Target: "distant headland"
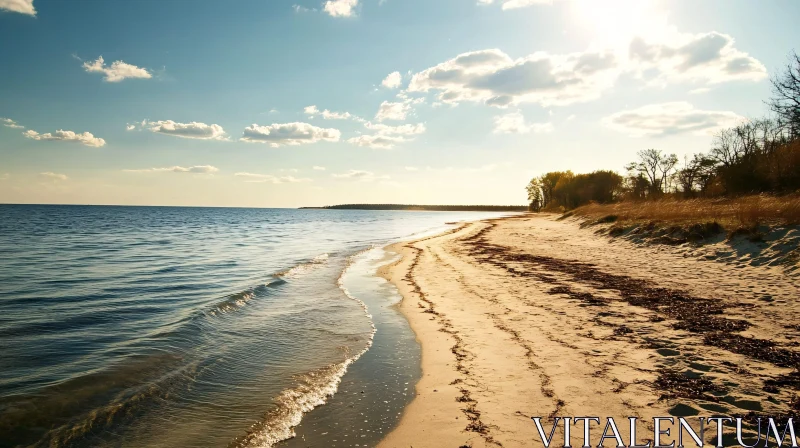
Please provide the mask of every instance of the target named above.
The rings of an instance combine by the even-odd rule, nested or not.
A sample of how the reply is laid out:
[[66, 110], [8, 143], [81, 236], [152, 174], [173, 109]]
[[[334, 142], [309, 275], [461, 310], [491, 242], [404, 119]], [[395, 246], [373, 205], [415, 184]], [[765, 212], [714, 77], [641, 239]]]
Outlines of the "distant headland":
[[528, 210], [528, 206], [518, 206], [510, 205], [506, 206], [500, 205], [419, 205], [397, 204], [343, 204], [338, 205], [319, 207], [302, 207], [299, 209], [322, 209], [345, 210], [392, 210], [415, 211], [474, 211], [497, 212], [523, 212]]

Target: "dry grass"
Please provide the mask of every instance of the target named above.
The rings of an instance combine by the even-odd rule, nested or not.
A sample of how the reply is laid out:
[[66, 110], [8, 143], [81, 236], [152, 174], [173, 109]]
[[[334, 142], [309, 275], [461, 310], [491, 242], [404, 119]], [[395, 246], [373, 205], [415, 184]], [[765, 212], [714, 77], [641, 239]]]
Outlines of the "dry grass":
[[729, 199], [696, 199], [688, 200], [666, 199], [657, 201], [627, 202], [612, 204], [591, 204], [577, 208], [573, 211], [575, 215], [599, 221], [638, 222], [661, 222], [677, 225], [716, 222], [727, 228], [752, 227], [763, 224], [774, 225], [800, 224], [800, 194], [779, 197], [760, 195], [749, 196]]

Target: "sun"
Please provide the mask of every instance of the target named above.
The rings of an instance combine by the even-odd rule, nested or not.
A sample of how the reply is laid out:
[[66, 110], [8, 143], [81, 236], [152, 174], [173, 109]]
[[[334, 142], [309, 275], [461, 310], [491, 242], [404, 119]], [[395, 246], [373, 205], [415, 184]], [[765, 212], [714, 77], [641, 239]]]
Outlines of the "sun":
[[655, 0], [572, 0], [571, 4], [576, 21], [593, 33], [595, 41], [613, 45], [626, 45], [634, 36], [650, 36], [663, 30], [666, 25], [666, 14], [659, 11]]

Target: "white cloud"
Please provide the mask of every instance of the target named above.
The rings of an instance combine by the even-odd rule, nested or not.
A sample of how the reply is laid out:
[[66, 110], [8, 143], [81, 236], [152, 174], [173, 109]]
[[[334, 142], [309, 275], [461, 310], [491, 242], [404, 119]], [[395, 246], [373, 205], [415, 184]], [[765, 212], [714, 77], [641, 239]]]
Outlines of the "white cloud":
[[553, 127], [552, 123], [533, 123], [527, 124], [522, 113], [518, 112], [511, 113], [494, 117], [495, 124], [494, 133], [518, 133], [523, 134], [531, 132], [538, 133], [551, 132], [553, 131]]
[[327, 0], [323, 7], [323, 11], [333, 17], [350, 17], [356, 14], [355, 10], [360, 0]]
[[36, 15], [36, 11], [33, 5], [33, 0], [0, 0], [0, 10], [2, 10], [24, 14], [34, 16]]
[[400, 101], [395, 102], [383, 101], [380, 106], [375, 118], [378, 121], [392, 120], [399, 121], [405, 120], [410, 112], [412, 111], [412, 106], [425, 102], [425, 97], [413, 98], [409, 97], [406, 91], [400, 91], [396, 96]]
[[241, 177], [247, 179], [245, 182], [252, 183], [269, 183], [276, 184], [291, 183], [312, 182], [312, 179], [304, 178], [296, 178], [292, 176], [277, 176], [266, 174], [259, 174], [244, 172], [235, 173], [235, 177]]
[[524, 122], [524, 118], [522, 114], [518, 113], [513, 113], [501, 116], [497, 116], [494, 118], [495, 124], [494, 133], [527, 133], [528, 131], [527, 127]]
[[171, 120], [159, 121], [152, 121], [144, 120], [141, 124], [142, 128], [153, 132], [182, 138], [208, 140], [227, 140], [226, 134], [224, 130], [220, 125], [214, 124], [207, 124], [198, 122], [180, 123]]
[[408, 141], [406, 138], [399, 136], [375, 134], [377, 135], [362, 135], [348, 139], [347, 142], [358, 146], [376, 149], [392, 149], [398, 144]]
[[325, 171], [326, 169], [325, 167], [319, 166], [313, 166], [312, 169], [318, 171]]
[[408, 136], [421, 134], [425, 132], [426, 128], [424, 124], [410, 124], [395, 126], [391, 126], [379, 123], [375, 124], [368, 122], [364, 126], [376, 133], [372, 135], [363, 135], [349, 139], [348, 143], [363, 147], [368, 147], [376, 149], [393, 149], [396, 145], [413, 140], [403, 136]]
[[683, 34], [673, 30], [656, 39], [634, 38], [628, 47], [630, 62], [633, 70], [643, 77], [654, 71], [658, 74], [652, 83], [662, 85], [674, 81], [686, 81], [713, 84], [737, 80], [758, 81], [767, 78], [767, 71], [762, 63], [748, 54], [734, 47], [734, 40], [731, 36], [716, 32], [697, 34]]
[[5, 127], [7, 127], [17, 129], [24, 129], [24, 126], [20, 125], [13, 120], [8, 118], [0, 118], [0, 122], [2, 122]]
[[[501, 108], [522, 103], [536, 103], [545, 107], [565, 105], [595, 100], [612, 87], [623, 73], [629, 73], [642, 79], [652, 85], [665, 85], [669, 83], [688, 82], [704, 85], [733, 81], [758, 81], [766, 78], [767, 71], [761, 62], [735, 47], [731, 36], [715, 32], [700, 34], [678, 33], [674, 27], [664, 27], [653, 33], [645, 33], [648, 37], [627, 38], [621, 50], [597, 49], [565, 54], [551, 54], [541, 51], [515, 59], [498, 49], [489, 49], [464, 53], [413, 75], [408, 87], [408, 92], [436, 92], [436, 103], [457, 104], [463, 102], [477, 102]], [[394, 112], [393, 116], [403, 117], [403, 104], [386, 104], [387, 114]]]
[[326, 120], [342, 120], [353, 119], [357, 121], [364, 121], [359, 118], [354, 116], [348, 112], [333, 112], [327, 109], [320, 111], [316, 105], [304, 107], [304, 111], [309, 117], [322, 116]]
[[58, 141], [79, 143], [91, 147], [103, 147], [106, 143], [104, 139], [96, 137], [92, 134], [88, 132], [78, 133], [71, 131], [58, 130], [53, 133], [49, 133], [41, 134], [33, 130], [29, 130], [23, 133], [24, 136], [35, 140], [46, 141]]
[[138, 169], [125, 169], [124, 172], [139, 173], [151, 173], [166, 172], [181, 173], [204, 174], [212, 174], [217, 172], [220, 170], [214, 166], [206, 165], [202, 165], [198, 166], [194, 166], [186, 167], [178, 166], [158, 168]]
[[426, 132], [426, 127], [424, 123], [414, 124], [408, 124], [396, 126], [391, 126], [379, 123], [375, 124], [369, 122], [365, 123], [365, 127], [380, 134], [389, 135], [418, 135]]
[[349, 170], [348, 172], [341, 174], [333, 174], [332, 176], [335, 178], [356, 178], [363, 177], [372, 176], [375, 174], [367, 171], [359, 170]]
[[507, 10], [521, 8], [536, 5], [551, 5], [553, 2], [553, 0], [487, 0], [478, 0], [478, 4], [485, 5], [489, 5], [495, 3], [501, 4], [502, 10]]
[[399, 87], [402, 83], [402, 76], [397, 70], [387, 76], [382, 82], [383, 86], [390, 89], [395, 89]]
[[406, 165], [405, 170], [410, 171], [418, 171], [418, 169], [417, 167], [407, 166]]
[[103, 81], [110, 82], [118, 82], [129, 78], [148, 79], [152, 78], [151, 73], [145, 69], [120, 61], [115, 61], [109, 66], [105, 65], [103, 57], [101, 55], [97, 60], [84, 62], [82, 67], [89, 73], [101, 73], [105, 76]]
[[501, 108], [524, 102], [538, 103], [544, 106], [563, 105], [595, 99], [612, 86], [620, 71], [617, 57], [612, 52], [588, 52], [553, 55], [543, 52], [538, 52], [522, 58], [513, 59], [498, 48], [465, 53], [413, 75], [408, 90], [412, 92], [438, 91], [437, 101], [453, 104], [465, 101], [480, 102]]
[[393, 120], [400, 121], [405, 120], [411, 109], [411, 103], [407, 101], [399, 102], [395, 102], [383, 101], [375, 118], [377, 121]]
[[657, 136], [691, 132], [698, 135], [712, 134], [716, 131], [739, 123], [745, 118], [735, 113], [728, 111], [710, 111], [695, 109], [689, 102], [668, 102], [670, 103], [655, 104], [616, 113], [607, 117], [603, 120], [606, 125], [618, 131], [627, 133], [634, 137], [653, 135]]
[[45, 177], [54, 181], [64, 181], [68, 180], [68, 176], [62, 174], [51, 172], [43, 172], [38, 174], [41, 174], [39, 175]]
[[342, 136], [339, 130], [331, 128], [320, 128], [307, 123], [297, 122], [293, 123], [279, 124], [274, 124], [266, 126], [260, 126], [255, 124], [245, 129], [241, 140], [246, 142], [261, 143], [267, 143], [274, 147], [278, 147], [282, 145], [298, 145], [315, 143], [321, 141], [338, 142]]
[[377, 180], [385, 179], [389, 179], [389, 176], [376, 176], [373, 172], [361, 170], [352, 170], [352, 169], [344, 173], [338, 174], [332, 174], [332, 177], [339, 179], [355, 180], [363, 182], [371, 182]]
[[316, 12], [318, 10], [315, 8], [310, 8], [295, 4], [292, 7], [296, 13]]
[[126, 130], [128, 131], [132, 131], [136, 129], [136, 125], [128, 124], [130, 125], [126, 125]]

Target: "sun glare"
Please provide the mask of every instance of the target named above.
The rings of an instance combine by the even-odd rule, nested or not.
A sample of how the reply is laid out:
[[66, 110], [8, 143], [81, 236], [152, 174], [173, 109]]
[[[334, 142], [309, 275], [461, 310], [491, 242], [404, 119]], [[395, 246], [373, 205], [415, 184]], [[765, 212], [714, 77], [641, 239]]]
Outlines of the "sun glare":
[[625, 45], [633, 36], [649, 36], [663, 31], [666, 27], [666, 14], [658, 10], [655, 0], [573, 0], [572, 5], [574, 15], [577, 21], [594, 35], [594, 41], [608, 45]]

